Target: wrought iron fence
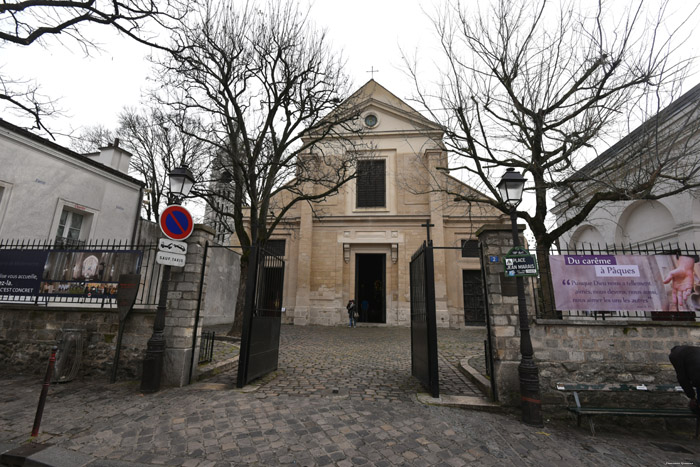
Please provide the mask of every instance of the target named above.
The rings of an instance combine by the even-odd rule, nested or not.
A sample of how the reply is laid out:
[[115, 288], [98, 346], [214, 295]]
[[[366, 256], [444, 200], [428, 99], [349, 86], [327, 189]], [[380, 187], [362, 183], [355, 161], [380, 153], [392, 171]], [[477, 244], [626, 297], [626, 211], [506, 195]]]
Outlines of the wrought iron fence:
[[[48, 259], [51, 252], [89, 255], [95, 253], [133, 252], [139, 254], [137, 272], [142, 276], [136, 303], [137, 307], [149, 307], [157, 304], [162, 271], [161, 266], [156, 263], [157, 244], [132, 244], [124, 241], [108, 240], [86, 242], [78, 246], [48, 241], [30, 240], [0, 240], [0, 303], [11, 303], [61, 306], [62, 304], [116, 307], [116, 298], [113, 293], [113, 284], [119, 281], [116, 272], [107, 280], [103, 280], [102, 273], [107, 275], [111, 272], [98, 270], [105, 266], [93, 260], [90, 266], [96, 276], [92, 279], [85, 277], [79, 265], [71, 265], [76, 271], [65, 269], [65, 281], [47, 280], [46, 276], [50, 267]], [[29, 281], [29, 287], [14, 287], [19, 281]]]
[[[549, 251], [548, 255], [671, 255], [675, 257], [686, 256], [694, 258], [696, 263], [695, 272], [693, 276], [694, 287], [686, 302], [676, 306], [676, 310], [614, 310], [558, 310], [555, 303], [554, 288], [560, 284], [553, 284], [551, 274], [540, 274], [540, 278], [530, 278], [538, 318], [546, 318], [596, 320], [626, 320], [630, 319], [656, 321], [696, 321], [700, 316], [700, 277], [697, 264], [700, 252], [695, 245], [672, 243], [646, 243], [642, 244], [614, 245], [595, 245], [590, 244], [580, 247], [554, 249]], [[543, 281], [549, 281], [549, 287], [543, 287]], [[545, 291], [549, 291], [545, 301]], [[666, 277], [669, 271], [661, 274]], [[540, 273], [543, 269], [540, 264]]]
[[198, 363], [201, 364], [211, 362], [213, 359], [214, 346], [215, 338], [215, 331], [203, 331], [201, 335], [200, 345], [200, 349]]

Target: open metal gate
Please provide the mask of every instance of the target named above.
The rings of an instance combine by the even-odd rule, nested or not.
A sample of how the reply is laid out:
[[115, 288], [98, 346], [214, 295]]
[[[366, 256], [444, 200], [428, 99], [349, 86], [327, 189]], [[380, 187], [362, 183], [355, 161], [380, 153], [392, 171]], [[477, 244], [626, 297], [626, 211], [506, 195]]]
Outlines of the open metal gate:
[[439, 386], [436, 317], [433, 252], [432, 241], [422, 245], [413, 255], [410, 264], [411, 343], [412, 375], [417, 378], [430, 393], [433, 398], [439, 397]]
[[236, 386], [240, 388], [254, 380], [277, 369], [278, 363], [280, 330], [284, 272], [284, 262], [282, 257], [272, 254], [259, 247], [253, 246], [250, 253], [249, 265], [240, 352]]

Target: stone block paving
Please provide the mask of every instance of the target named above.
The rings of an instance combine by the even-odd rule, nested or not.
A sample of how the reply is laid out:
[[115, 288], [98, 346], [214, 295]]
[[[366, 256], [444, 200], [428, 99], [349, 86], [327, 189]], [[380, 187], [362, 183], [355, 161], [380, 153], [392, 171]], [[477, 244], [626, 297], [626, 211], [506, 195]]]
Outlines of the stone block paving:
[[[410, 400], [419, 392], [425, 392], [418, 381], [411, 376], [411, 342], [410, 329], [391, 327], [356, 327], [281, 326], [278, 371], [251, 383], [260, 386], [258, 393], [268, 396], [276, 396], [281, 394], [320, 397], [329, 395], [360, 400]], [[483, 352], [484, 327], [461, 330], [439, 329], [438, 334], [439, 372], [441, 394], [480, 396], [479, 390], [458, 371], [459, 360], [475, 352]], [[211, 382], [235, 384], [236, 373], [236, 369], [207, 379]]]
[[[38, 440], [95, 459], [87, 465], [179, 465], [191, 467], [244, 465], [347, 466], [433, 465], [440, 466], [629, 466], [700, 465], [700, 443], [692, 438], [692, 423], [681, 433], [643, 431], [640, 426], [632, 430], [600, 426], [597, 438], [571, 421], [547, 421], [545, 428], [533, 428], [521, 424], [517, 413], [493, 413], [424, 405], [417, 401], [414, 394], [421, 389], [410, 378], [409, 340], [405, 350], [391, 350], [386, 341], [405, 342], [402, 330], [382, 328], [352, 329], [305, 327], [283, 327], [280, 371], [261, 382], [258, 391], [231, 390], [231, 372], [184, 388], [169, 388], [152, 395], [140, 395], [137, 382], [122, 382], [110, 386], [105, 380], [79, 380], [51, 387]], [[29, 438], [42, 378], [0, 375], [0, 446], [22, 443]], [[473, 331], [454, 331], [455, 344], [441, 343], [441, 359], [450, 363], [464, 337]], [[331, 389], [341, 383], [346, 385], [336, 394]], [[400, 386], [382, 387], [391, 383]]]

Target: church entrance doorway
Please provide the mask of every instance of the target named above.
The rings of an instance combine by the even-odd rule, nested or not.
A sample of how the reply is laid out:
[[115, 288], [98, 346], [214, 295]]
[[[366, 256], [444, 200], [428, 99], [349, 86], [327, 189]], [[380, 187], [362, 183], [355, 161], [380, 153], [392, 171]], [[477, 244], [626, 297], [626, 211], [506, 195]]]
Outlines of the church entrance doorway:
[[375, 323], [386, 323], [385, 297], [386, 295], [386, 254], [356, 254], [356, 275], [355, 279], [356, 289], [355, 293], [356, 301], [359, 312], [359, 317], [358, 322]]

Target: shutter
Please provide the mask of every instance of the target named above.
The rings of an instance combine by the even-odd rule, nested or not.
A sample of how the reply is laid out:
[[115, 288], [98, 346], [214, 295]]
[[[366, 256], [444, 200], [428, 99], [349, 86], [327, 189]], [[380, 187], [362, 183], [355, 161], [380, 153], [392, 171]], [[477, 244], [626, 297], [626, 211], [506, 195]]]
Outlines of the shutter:
[[385, 207], [385, 160], [367, 160], [363, 161], [358, 161], [357, 182], [357, 207]]

